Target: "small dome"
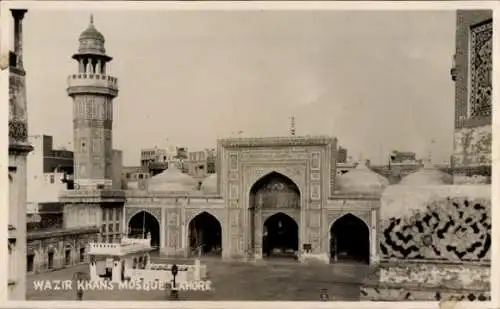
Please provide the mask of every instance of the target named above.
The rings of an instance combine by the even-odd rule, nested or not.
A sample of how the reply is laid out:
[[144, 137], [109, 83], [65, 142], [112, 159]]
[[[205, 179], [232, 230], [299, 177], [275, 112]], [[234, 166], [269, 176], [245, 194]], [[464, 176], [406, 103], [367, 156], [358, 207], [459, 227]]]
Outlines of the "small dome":
[[344, 174], [337, 176], [336, 181], [336, 189], [341, 192], [346, 193], [369, 193], [371, 194], [376, 193], [380, 193], [389, 185], [389, 181], [384, 177], [377, 173], [369, 169], [366, 165], [362, 164], [358, 164], [357, 167], [351, 170]]
[[433, 166], [430, 162], [427, 162], [420, 170], [409, 175], [403, 178], [399, 183], [399, 185], [414, 186], [421, 186], [444, 185], [453, 184], [453, 178], [450, 174], [440, 171]]
[[207, 194], [217, 194], [218, 192], [217, 187], [218, 179], [217, 174], [211, 174], [203, 180], [200, 190], [204, 193]]
[[90, 54], [105, 55], [105, 46], [104, 48], [105, 39], [103, 35], [95, 28], [92, 14], [90, 18], [90, 23], [87, 29], [83, 31], [80, 35], [79, 40], [80, 44], [78, 52], [80, 54]]
[[147, 187], [147, 191], [166, 192], [188, 192], [195, 191], [197, 187], [198, 183], [195, 179], [188, 175], [181, 172], [178, 168], [172, 165], [167, 169], [159, 174], [154, 176], [148, 180]]

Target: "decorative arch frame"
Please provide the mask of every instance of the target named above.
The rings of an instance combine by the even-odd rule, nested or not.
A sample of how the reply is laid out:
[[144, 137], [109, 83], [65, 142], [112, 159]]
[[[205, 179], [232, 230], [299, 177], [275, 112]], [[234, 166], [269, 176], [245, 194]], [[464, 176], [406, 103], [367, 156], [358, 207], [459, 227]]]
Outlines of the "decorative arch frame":
[[306, 202], [307, 192], [305, 168], [305, 164], [299, 164], [301, 165], [289, 166], [291, 165], [283, 166], [256, 166], [258, 167], [250, 166], [245, 167], [245, 182], [244, 187], [245, 197], [245, 208], [248, 208], [251, 194], [251, 191], [255, 184], [263, 178], [273, 173], [279, 174], [287, 178], [295, 184], [299, 192], [300, 200], [300, 207], [302, 208]]
[[131, 219], [138, 214], [142, 212], [145, 212], [153, 216], [156, 220], [161, 230], [161, 213], [160, 216], [154, 212], [153, 213], [150, 209], [144, 208], [138, 208], [132, 212], [128, 213], [127, 212], [126, 224], [125, 228], [128, 229]]
[[184, 235], [181, 236], [184, 238], [184, 242], [186, 245], [184, 249], [186, 253], [186, 255], [189, 249], [189, 237], [190, 229], [189, 227], [192, 221], [200, 215], [204, 213], [206, 213], [213, 217], [218, 222], [221, 229], [221, 236], [222, 256], [223, 256], [225, 248], [226, 229], [224, 227], [223, 222], [219, 216], [214, 212], [210, 210], [206, 209], [200, 209], [192, 213], [186, 218], [185, 223], [185, 227]]
[[206, 213], [214, 217], [218, 222], [222, 230], [222, 221], [216, 213], [208, 209], [199, 209], [189, 215], [190, 216], [186, 218], [186, 226], [189, 226], [192, 221], [193, 220], [198, 216], [202, 214], [202, 213]]
[[336, 222], [348, 215], [352, 215], [353, 216], [362, 222], [363, 222], [368, 231], [370, 231], [370, 226], [369, 222], [367, 222], [366, 218], [364, 218], [361, 216], [360, 216], [353, 212], [347, 211], [348, 212], [344, 212], [334, 218], [328, 226], [328, 233], [329, 233]]
[[[376, 239], [372, 239], [371, 226], [367, 220], [370, 219], [359, 215], [354, 212], [348, 211], [346, 211], [334, 217], [330, 224], [328, 226], [327, 234], [329, 240], [331, 236], [331, 231], [335, 223], [339, 221], [341, 219], [348, 215], [352, 215], [353, 216], [360, 221], [363, 222], [365, 227], [368, 234], [368, 235], [369, 257], [371, 262], [371, 245], [372, 241], [376, 241]], [[328, 255], [330, 255], [330, 245], [328, 245]]]
[[276, 215], [278, 215], [280, 214], [288, 217], [294, 221], [297, 226], [298, 229], [300, 229], [300, 224], [299, 226], [300, 218], [297, 218], [295, 209], [292, 213], [291, 211], [290, 213], [285, 210], [283, 211], [279, 210], [281, 211], [269, 212], [267, 212], [263, 214], [262, 221], [262, 225], [264, 225], [267, 221], [270, 218]]

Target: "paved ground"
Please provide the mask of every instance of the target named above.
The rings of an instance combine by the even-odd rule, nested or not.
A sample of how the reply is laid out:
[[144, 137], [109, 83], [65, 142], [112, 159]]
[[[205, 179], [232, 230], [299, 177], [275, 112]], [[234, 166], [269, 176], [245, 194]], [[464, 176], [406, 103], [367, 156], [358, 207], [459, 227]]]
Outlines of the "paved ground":
[[[180, 300], [267, 300], [272, 301], [281, 300], [312, 301], [319, 300], [321, 289], [326, 289], [331, 300], [359, 300], [359, 284], [366, 274], [367, 266], [350, 264], [314, 265], [304, 265], [291, 261], [284, 261], [268, 262], [262, 266], [248, 263], [225, 262], [213, 259], [201, 261], [207, 265], [209, 278], [212, 282], [214, 290], [210, 292], [179, 292]], [[74, 290], [47, 290], [43, 291], [35, 290], [33, 282], [39, 280], [71, 280], [75, 272], [81, 271], [88, 272], [88, 266], [81, 265], [76, 267], [47, 273], [28, 276], [27, 295], [27, 300], [75, 300], [76, 294]], [[83, 300], [169, 300], [168, 291], [158, 291], [113, 290], [111, 291], [85, 291]], [[161, 259], [163, 263], [170, 263], [174, 261]], [[153, 262], [160, 262], [160, 258], [154, 258]]]

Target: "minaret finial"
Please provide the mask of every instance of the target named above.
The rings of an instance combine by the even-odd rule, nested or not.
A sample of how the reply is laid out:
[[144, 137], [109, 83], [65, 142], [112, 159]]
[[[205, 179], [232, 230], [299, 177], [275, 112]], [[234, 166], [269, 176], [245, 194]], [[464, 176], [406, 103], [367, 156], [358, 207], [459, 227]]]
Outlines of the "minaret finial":
[[94, 23], [94, 17], [92, 12], [90, 15], [90, 24], [93, 25]]
[[295, 118], [293, 115], [290, 120], [290, 134], [291, 136], [295, 136], [296, 131], [295, 122]]

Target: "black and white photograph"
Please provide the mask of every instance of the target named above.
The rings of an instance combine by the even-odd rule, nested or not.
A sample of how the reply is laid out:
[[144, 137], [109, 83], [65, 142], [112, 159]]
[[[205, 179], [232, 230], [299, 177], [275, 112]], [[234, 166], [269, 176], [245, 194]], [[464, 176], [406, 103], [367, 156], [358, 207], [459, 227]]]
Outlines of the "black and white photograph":
[[157, 6], [113, 1], [114, 5], [60, 5], [59, 1], [1, 2], [2, 35], [2, 88], [8, 96], [8, 205], [3, 212], [8, 229], [8, 261], [5, 265], [8, 301], [300, 301], [321, 302], [356, 301], [491, 302], [492, 220], [493, 40], [493, 3], [472, 8], [453, 5], [391, 9], [386, 4], [376, 8], [354, 3], [341, 7], [287, 9], [286, 2], [256, 5], [179, 3], [174, 7], [158, 1]]

